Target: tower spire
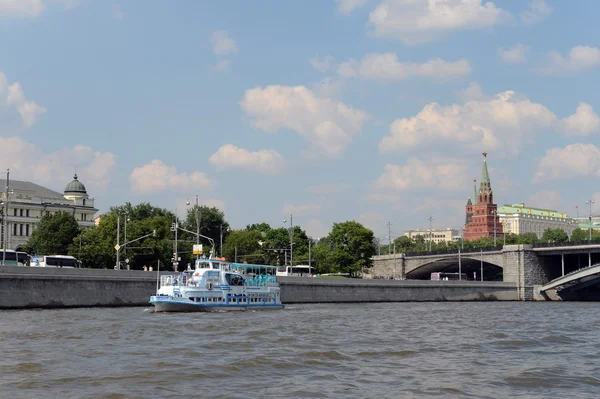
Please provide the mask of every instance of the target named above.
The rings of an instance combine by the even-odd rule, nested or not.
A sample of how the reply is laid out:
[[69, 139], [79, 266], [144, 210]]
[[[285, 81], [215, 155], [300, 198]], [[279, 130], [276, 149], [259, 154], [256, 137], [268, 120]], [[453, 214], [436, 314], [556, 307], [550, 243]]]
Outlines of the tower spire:
[[477, 191], [476, 186], [476, 179], [473, 179], [473, 203], [477, 203], [478, 201]]
[[478, 202], [487, 203], [493, 203], [493, 196], [489, 174], [487, 166], [487, 152], [482, 152], [483, 160], [481, 172], [480, 186], [479, 191]]

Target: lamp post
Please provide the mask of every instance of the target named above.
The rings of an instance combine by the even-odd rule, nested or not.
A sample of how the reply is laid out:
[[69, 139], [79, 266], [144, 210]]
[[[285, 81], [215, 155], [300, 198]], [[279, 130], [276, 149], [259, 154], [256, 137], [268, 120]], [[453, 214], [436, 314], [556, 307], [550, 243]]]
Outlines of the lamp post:
[[[220, 224], [220, 245], [219, 256], [222, 257], [222, 253], [223, 239], [223, 226], [224, 225]], [[224, 230], [227, 231], [227, 228]]]
[[8, 220], [9, 204], [9, 200], [10, 182], [9, 184], [10, 169], [7, 169], [6, 186], [5, 198], [4, 203], [4, 216], [3, 221], [4, 225], [3, 250], [3, 255], [2, 259], [3, 259], [2, 265], [6, 265], [6, 252], [8, 241]]
[[116, 261], [115, 270], [120, 270], [120, 215], [121, 214], [117, 213], [117, 243], [115, 247], [116, 253]]
[[495, 248], [497, 243], [496, 240], [496, 225], [497, 211], [494, 209], [492, 209], [491, 212], [494, 218], [494, 246]]
[[481, 256], [480, 254], [481, 265], [480, 263], [481, 273], [480, 279], [483, 283], [483, 251], [481, 248]]
[[396, 244], [395, 240], [393, 244], [394, 252], [394, 261], [393, 276], [393, 280], [396, 280]]
[[[293, 215], [290, 215], [290, 227], [289, 231], [290, 241], [290, 266], [293, 266], [293, 219]], [[283, 221], [284, 224], [288, 222], [287, 221], [285, 218]]]
[[[124, 233], [124, 242], [127, 243], [127, 222], [130, 221], [127, 210], [125, 213]], [[127, 269], [129, 269], [129, 264], [127, 256], [127, 248], [125, 243], [123, 246], [124, 251], [124, 255], [125, 261], [127, 265]]]
[[592, 239], [592, 205], [595, 201], [591, 199], [590, 199], [586, 201], [586, 204], [589, 204], [589, 241], [593, 240]]
[[461, 249], [465, 250], [464, 249], [464, 229], [462, 227], [458, 230], [460, 230], [461, 244]]
[[[196, 231], [196, 244], [199, 245], [200, 233], [200, 224], [199, 203], [199, 199], [198, 195], [196, 195], [195, 200], [195, 206], [194, 211], [195, 211]], [[187, 200], [186, 205], [190, 206], [190, 204], [189, 200], [188, 202]], [[197, 254], [197, 259], [199, 258], [199, 254]]]
[[434, 219], [433, 215], [428, 218], [429, 222], [429, 252], [431, 252], [432, 247], [431, 242], [432, 244], [432, 222]]
[[462, 271], [461, 254], [461, 250], [459, 247], [458, 252], [458, 265], [459, 271], [458, 269], [459, 276], [459, 280], [462, 280]]

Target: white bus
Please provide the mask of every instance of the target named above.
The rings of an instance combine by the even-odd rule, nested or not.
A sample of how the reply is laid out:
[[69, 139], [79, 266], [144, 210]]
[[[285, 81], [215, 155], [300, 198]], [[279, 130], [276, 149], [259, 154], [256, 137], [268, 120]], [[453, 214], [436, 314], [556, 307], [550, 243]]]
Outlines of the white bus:
[[45, 256], [34, 256], [31, 262], [31, 266], [44, 267], [56, 267], [73, 268], [80, 267], [80, 262], [75, 258], [71, 256], [61, 255], [49, 255]]
[[314, 267], [306, 265], [297, 265], [295, 266], [278, 266], [276, 274], [278, 276], [300, 276], [311, 277], [315, 275]]

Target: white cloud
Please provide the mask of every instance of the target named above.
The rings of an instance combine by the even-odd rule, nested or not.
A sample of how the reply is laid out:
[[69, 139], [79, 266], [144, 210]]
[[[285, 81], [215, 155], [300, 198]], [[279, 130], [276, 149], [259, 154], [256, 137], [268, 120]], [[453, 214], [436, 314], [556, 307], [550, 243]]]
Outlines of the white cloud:
[[178, 174], [175, 166], [169, 166], [160, 160], [153, 160], [148, 164], [134, 168], [130, 175], [129, 179], [132, 185], [132, 190], [137, 194], [143, 194], [172, 189], [184, 191], [197, 190], [203, 191], [210, 190], [214, 184], [204, 173], [196, 171], [189, 174], [184, 172]]
[[482, 4], [482, 0], [431, 0], [427, 1], [405, 0], [384, 0], [370, 13], [369, 22], [373, 29], [372, 33], [375, 37], [396, 39], [408, 44], [418, 44], [442, 37], [445, 33], [458, 30], [491, 27], [512, 18], [509, 13], [495, 6], [490, 0]]
[[312, 214], [317, 212], [321, 210], [322, 205], [317, 203], [308, 203], [306, 204], [284, 204], [282, 210], [282, 214], [287, 215], [291, 215]]
[[442, 106], [436, 103], [426, 104], [418, 114], [412, 117], [397, 119], [389, 126], [390, 135], [382, 139], [379, 146], [381, 152], [393, 152], [412, 151], [416, 148], [443, 146], [463, 147], [471, 151], [496, 151], [504, 155], [515, 156], [534, 141], [536, 135], [545, 130], [558, 130], [563, 127], [563, 121], [557, 119], [556, 115], [543, 105], [535, 103], [513, 91], [505, 91], [492, 97], [469, 101], [461, 105]]
[[335, 0], [337, 4], [337, 6], [338, 12], [344, 15], [349, 15], [355, 10], [362, 7], [366, 4], [368, 0]]
[[530, 47], [519, 43], [509, 49], [498, 48], [498, 55], [503, 62], [509, 64], [522, 64], [527, 62], [527, 56], [530, 50]]
[[[359, 215], [356, 220], [359, 223], [375, 232], [382, 231], [382, 230], [386, 223], [384, 215], [380, 213], [376, 212], [364, 212]], [[387, 230], [386, 235], [387, 237]]]
[[314, 68], [323, 73], [327, 71], [331, 68], [332, 68], [334, 63], [334, 58], [329, 55], [322, 58], [316, 56], [309, 59], [309, 62]]
[[425, 162], [413, 157], [408, 159], [405, 165], [400, 165], [386, 164], [382, 176], [377, 179], [374, 185], [375, 189], [387, 190], [401, 192], [422, 189], [430, 189], [435, 188], [446, 191], [450, 191], [461, 190], [465, 188], [466, 182], [464, 178], [467, 174], [467, 167], [464, 161], [451, 159], [432, 157], [432, 159]]
[[344, 87], [344, 83], [343, 79], [335, 79], [327, 77], [316, 83], [311, 85], [312, 90], [314, 91], [316, 96], [321, 97], [329, 98], [330, 97], [337, 98], [341, 96]]
[[530, 195], [525, 202], [526, 206], [545, 209], [549, 209], [556, 210], [560, 212], [564, 212], [561, 210], [562, 204], [561, 196], [559, 192], [551, 190], [541, 190]]
[[219, 30], [212, 33], [211, 40], [213, 47], [213, 51], [215, 55], [220, 56], [225, 56], [239, 52], [235, 41], [230, 37], [228, 32], [224, 30]]
[[600, 118], [594, 111], [592, 106], [582, 101], [578, 106], [575, 113], [563, 119], [563, 129], [569, 134], [575, 136], [585, 136], [600, 131]]
[[80, 0], [52, 0], [56, 3], [57, 3], [66, 9], [70, 9], [74, 8], [80, 4]]
[[539, 162], [533, 182], [541, 182], [549, 180], [594, 176], [599, 178], [600, 174], [600, 149], [594, 145], [590, 144], [585, 144], [577, 143], [561, 148], [555, 148], [547, 150], [545, 155]]
[[7, 77], [0, 71], [0, 99], [5, 96], [7, 96], [5, 102], [7, 106], [16, 108], [23, 122], [27, 127], [31, 127], [35, 123], [39, 116], [47, 111], [44, 107], [40, 106], [33, 101], [28, 101], [25, 96], [24, 92], [19, 82], [16, 82], [7, 87]]
[[546, 65], [538, 68], [538, 72], [547, 75], [557, 75], [570, 74], [591, 69], [600, 66], [600, 51], [597, 47], [583, 46], [574, 46], [569, 52], [567, 56], [563, 56], [556, 51], [549, 52], [549, 59]]
[[533, 24], [541, 22], [545, 19], [552, 13], [553, 9], [543, 0], [532, 0], [529, 9], [522, 12], [520, 14], [521, 21], [526, 24]]
[[215, 166], [219, 170], [224, 170], [233, 168], [237, 168], [255, 171], [266, 174], [279, 174], [282, 170], [284, 166], [284, 159], [276, 150], [268, 150], [250, 151], [246, 149], [237, 147], [231, 144], [221, 146], [209, 159], [209, 162]]
[[112, 8], [112, 15], [113, 19], [120, 20], [122, 20], [127, 16], [118, 4], [114, 4]]
[[321, 220], [317, 219], [311, 219], [305, 224], [301, 227], [306, 231], [307, 236], [318, 239], [325, 237], [329, 234], [330, 230], [324, 226]]
[[15, 180], [29, 180], [39, 184], [52, 186], [62, 190], [66, 184], [72, 180], [75, 166], [81, 181], [85, 184], [89, 194], [93, 196], [95, 190], [104, 188], [108, 186], [116, 161], [116, 155], [112, 153], [96, 151], [89, 146], [77, 145], [54, 152], [49, 152], [16, 136], [14, 137], [0, 137], [0, 157], [4, 166], [11, 169], [11, 174]]
[[253, 125], [263, 131], [271, 133], [281, 129], [289, 129], [295, 131], [312, 144], [316, 150], [330, 157], [340, 156], [351, 142], [353, 136], [359, 133], [368, 116], [364, 111], [357, 110], [343, 103], [328, 98], [316, 96], [312, 91], [303, 86], [294, 87], [274, 85], [247, 90], [240, 103], [243, 110], [250, 116], [254, 118]]
[[215, 65], [215, 69], [219, 71], [226, 71], [230, 70], [231, 64], [231, 60], [221, 60]]
[[485, 97], [482, 89], [480, 85], [475, 82], [471, 82], [467, 88], [461, 91], [459, 97], [464, 101], [482, 100]]
[[311, 193], [322, 194], [336, 193], [348, 190], [351, 186], [349, 184], [341, 183], [339, 184], [332, 184], [312, 185], [307, 187], [306, 191]]
[[468, 75], [472, 70], [470, 63], [464, 59], [452, 62], [445, 61], [441, 59], [434, 59], [421, 64], [404, 62], [400, 62], [395, 53], [373, 53], [365, 55], [360, 61], [353, 60], [343, 63], [339, 66], [337, 71], [339, 75], [346, 77], [357, 77], [368, 79], [387, 81], [404, 80], [414, 77], [422, 77], [443, 80], [462, 77]]
[[44, 10], [45, 6], [41, 0], [0, 0], [0, 16], [11, 17], [36, 17], [40, 15]]

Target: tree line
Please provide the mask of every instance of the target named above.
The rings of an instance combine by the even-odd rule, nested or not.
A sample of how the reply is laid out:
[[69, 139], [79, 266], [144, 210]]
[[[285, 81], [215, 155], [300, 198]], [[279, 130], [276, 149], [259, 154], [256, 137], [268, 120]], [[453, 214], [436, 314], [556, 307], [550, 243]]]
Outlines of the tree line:
[[[197, 240], [196, 235], [178, 229], [176, 245], [173, 223], [191, 232], [197, 232], [196, 214], [198, 215], [200, 234], [211, 238], [214, 246], [204, 238], [199, 239], [203, 246], [203, 255], [208, 255], [213, 249], [215, 256], [221, 256], [230, 261], [282, 266], [289, 264], [292, 256], [294, 265], [311, 263], [318, 273], [346, 273], [357, 276], [362, 270], [372, 266], [372, 258], [376, 253], [374, 235], [371, 230], [354, 221], [334, 223], [328, 236], [317, 240], [307, 236], [306, 232], [299, 226], [275, 228], [266, 223], [251, 224], [242, 229], [231, 229], [222, 211], [215, 207], [195, 206], [189, 209], [182, 221], [171, 211], [143, 203], [134, 206], [127, 203], [121, 206], [113, 207], [101, 217], [97, 226], [80, 229], [73, 215], [67, 212], [48, 213], [43, 215], [37, 228], [33, 233], [23, 250], [32, 255], [68, 254], [80, 260], [85, 267], [96, 268], [113, 268], [116, 264], [117, 229], [119, 233], [121, 267], [140, 270], [147, 266], [157, 267], [159, 262], [165, 268], [182, 270], [194, 261], [193, 246]], [[147, 237], [129, 244], [125, 243], [143, 236]], [[125, 223], [127, 223], [127, 237], [125, 237]], [[175, 250], [178, 256], [174, 260]]]
[[[384, 254], [393, 253], [395, 244], [396, 253], [421, 252], [427, 252], [431, 243], [431, 251], [448, 250], [456, 250], [459, 248], [471, 249], [476, 248], [487, 248], [494, 247], [494, 237], [485, 237], [474, 240], [464, 241], [460, 239], [449, 242], [430, 242], [423, 236], [420, 235], [413, 238], [405, 236], [398, 237], [389, 244], [383, 244], [379, 243], [378, 253]], [[496, 238], [496, 246], [504, 245], [550, 243], [556, 243], [574, 241], [584, 241], [589, 240], [589, 231], [586, 229], [576, 228], [570, 236], [567, 232], [561, 229], [555, 229], [547, 228], [539, 239], [537, 234], [532, 232], [517, 234], [512, 233], [505, 236], [499, 234]], [[600, 231], [592, 230], [592, 240], [600, 240]]]

